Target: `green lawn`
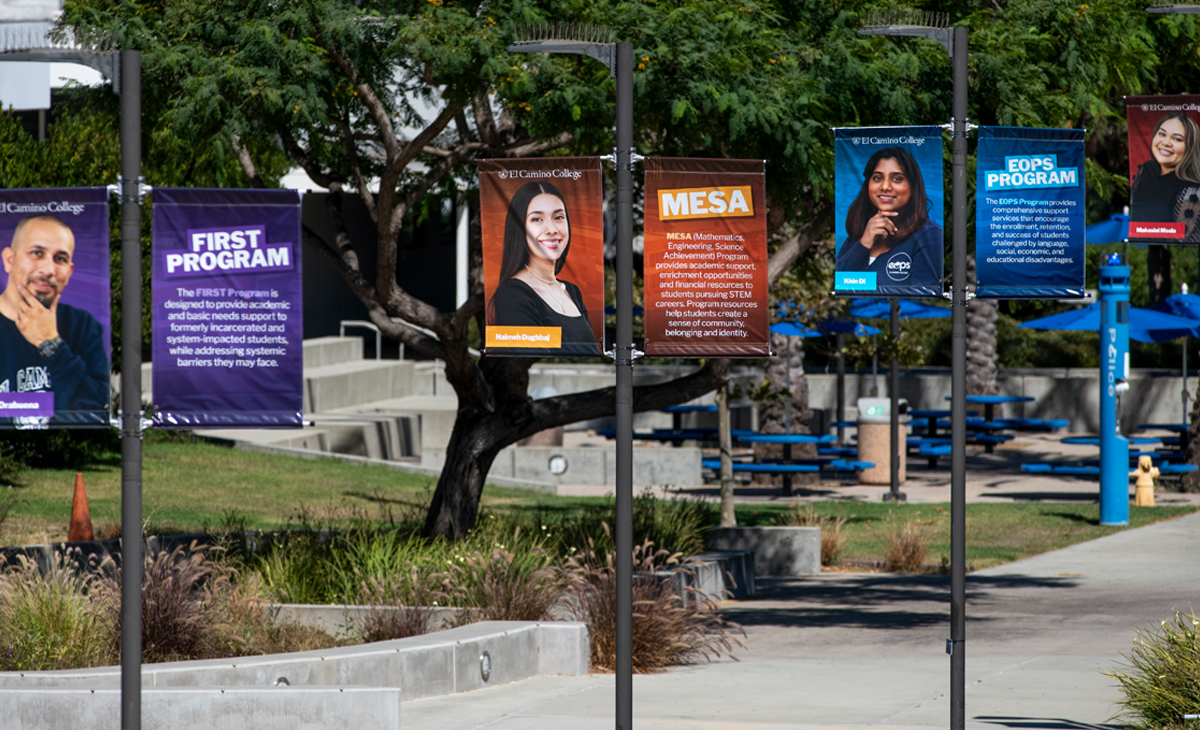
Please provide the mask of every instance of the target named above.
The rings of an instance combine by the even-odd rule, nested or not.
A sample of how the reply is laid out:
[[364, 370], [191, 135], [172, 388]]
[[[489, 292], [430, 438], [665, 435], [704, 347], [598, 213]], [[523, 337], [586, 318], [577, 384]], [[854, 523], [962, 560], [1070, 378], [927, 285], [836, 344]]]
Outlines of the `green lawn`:
[[[967, 563], [977, 569], [999, 565], [1114, 533], [1129, 528], [1099, 525], [1099, 504], [1049, 503], [974, 503], [966, 506]], [[816, 514], [846, 519], [844, 530], [848, 536], [842, 558], [880, 560], [886, 555], [888, 532], [905, 523], [916, 522], [929, 537], [927, 563], [937, 564], [950, 555], [950, 504], [903, 504], [824, 502], [813, 505]], [[1197, 507], [1139, 507], [1130, 505], [1129, 527], [1137, 527], [1195, 512]], [[788, 509], [774, 505], [747, 506], [738, 511], [739, 525], [771, 524]]]
[[[435, 484], [434, 478], [331, 460], [306, 460], [244, 452], [205, 443], [147, 443], [144, 450], [143, 496], [145, 521], [152, 531], [181, 533], [219, 527], [234, 519], [251, 528], [276, 528], [295, 522], [303, 515], [322, 522], [341, 523], [358, 518], [420, 524]], [[1116, 532], [1124, 528], [1098, 526], [1098, 504], [1016, 503], [1012, 504], [972, 504], [967, 506], [967, 561], [977, 569], [997, 565]], [[843, 558], [879, 560], [885, 556], [888, 530], [915, 521], [930, 536], [928, 562], [936, 564], [949, 555], [949, 505], [826, 502], [813, 505], [818, 514], [844, 518], [847, 537]], [[7, 545], [66, 539], [75, 471], [45, 469], [26, 471], [11, 493], [19, 502], [0, 530], [0, 542]], [[567, 498], [488, 486], [484, 493], [484, 512], [524, 514], [527, 520], [568, 524], [585, 510], [593, 516], [612, 501], [600, 498]], [[93, 520], [99, 534], [111, 533], [120, 522], [120, 460], [116, 458], [83, 471]], [[788, 506], [742, 504], [738, 508], [739, 525], [773, 524], [788, 512]], [[1193, 512], [1193, 507], [1130, 507], [1130, 526], [1135, 527]], [[715, 504], [709, 518], [715, 523]]]

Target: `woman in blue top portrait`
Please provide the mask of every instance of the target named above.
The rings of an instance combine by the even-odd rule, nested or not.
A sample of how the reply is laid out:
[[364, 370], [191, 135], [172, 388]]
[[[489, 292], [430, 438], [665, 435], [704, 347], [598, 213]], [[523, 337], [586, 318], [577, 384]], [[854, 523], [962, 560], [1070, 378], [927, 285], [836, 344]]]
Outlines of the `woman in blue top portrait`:
[[942, 228], [929, 217], [929, 205], [921, 172], [912, 154], [902, 147], [889, 147], [878, 150], [870, 157], [864, 169], [864, 181], [856, 198], [849, 208], [845, 223], [847, 235], [837, 254], [836, 269], [840, 272], [876, 272], [877, 290], [892, 289], [929, 288], [940, 292], [944, 258], [944, 238]]
[[510, 200], [506, 220], [499, 283], [488, 305], [487, 324], [499, 326], [561, 327], [561, 348], [521, 348], [524, 355], [599, 355], [600, 351], [579, 287], [573, 283], [558, 278], [570, 249], [570, 221], [564, 196], [556, 186], [548, 182], [533, 182], [519, 188]]

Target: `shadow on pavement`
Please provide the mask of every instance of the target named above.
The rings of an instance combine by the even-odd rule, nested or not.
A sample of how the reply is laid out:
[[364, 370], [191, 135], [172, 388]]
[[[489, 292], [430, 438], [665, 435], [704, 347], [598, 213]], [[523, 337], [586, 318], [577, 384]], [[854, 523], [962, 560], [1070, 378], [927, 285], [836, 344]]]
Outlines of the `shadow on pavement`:
[[973, 720], [999, 725], [1005, 727], [1027, 730], [1115, 730], [1127, 727], [1122, 724], [1095, 724], [1079, 722], [1061, 718], [1045, 718], [1010, 716], [975, 716]]
[[[722, 613], [743, 626], [824, 627], [867, 628], [895, 630], [911, 629], [945, 623], [949, 613], [949, 575], [855, 574], [832, 576], [828, 574], [819, 579], [761, 577], [756, 579], [761, 595], [725, 607]], [[1014, 575], [996, 576], [968, 576], [968, 603], [987, 602], [993, 592], [1001, 593], [1015, 589], [1071, 589], [1079, 582], [1068, 577], [1049, 578]], [[985, 622], [991, 619], [977, 614], [971, 618], [975, 622]]]

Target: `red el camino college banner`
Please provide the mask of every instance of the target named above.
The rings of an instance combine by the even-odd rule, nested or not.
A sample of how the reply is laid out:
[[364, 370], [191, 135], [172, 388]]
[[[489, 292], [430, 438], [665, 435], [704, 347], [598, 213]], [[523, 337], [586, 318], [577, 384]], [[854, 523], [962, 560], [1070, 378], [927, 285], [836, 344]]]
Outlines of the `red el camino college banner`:
[[1174, 96], [1127, 97], [1128, 146], [1130, 170], [1130, 216], [1129, 239], [1134, 242], [1189, 244], [1200, 243], [1200, 100], [1199, 95], [1172, 95]]
[[563, 157], [539, 159], [478, 160], [486, 311], [485, 348], [486, 356], [542, 357], [599, 357], [603, 350], [604, 287], [602, 189], [600, 157]]
[[645, 182], [644, 263], [645, 321], [645, 349], [647, 356], [703, 357], [769, 357], [765, 179], [763, 160], [644, 158]]

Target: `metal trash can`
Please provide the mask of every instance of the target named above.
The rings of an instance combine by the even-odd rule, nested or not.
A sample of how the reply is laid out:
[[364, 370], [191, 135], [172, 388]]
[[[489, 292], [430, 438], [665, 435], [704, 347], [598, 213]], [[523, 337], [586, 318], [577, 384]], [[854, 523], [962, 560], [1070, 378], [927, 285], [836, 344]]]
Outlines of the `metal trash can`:
[[[857, 400], [858, 413], [857, 426], [858, 460], [875, 463], [874, 467], [861, 471], [859, 483], [891, 486], [891, 441], [889, 431], [891, 420], [891, 398], [861, 398]], [[900, 484], [906, 481], [906, 431], [908, 404], [904, 398], [898, 401], [899, 415], [898, 431], [900, 450], [898, 474]]]

